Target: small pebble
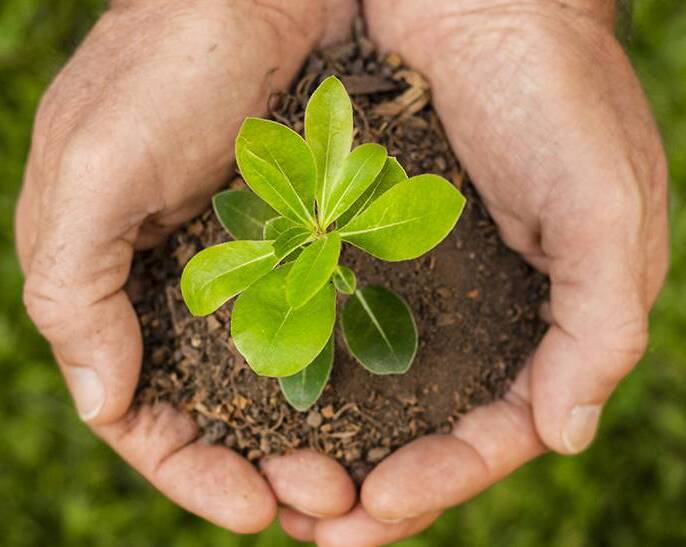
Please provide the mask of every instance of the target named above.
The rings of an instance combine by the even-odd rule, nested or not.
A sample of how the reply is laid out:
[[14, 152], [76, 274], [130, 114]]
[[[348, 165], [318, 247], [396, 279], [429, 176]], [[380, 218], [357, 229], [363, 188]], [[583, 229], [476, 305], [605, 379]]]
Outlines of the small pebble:
[[213, 315], [209, 315], [207, 319], [207, 325], [209, 332], [213, 332], [221, 328], [221, 324], [217, 318]]
[[389, 454], [390, 449], [383, 447], [377, 447], [368, 451], [366, 459], [369, 463], [377, 463]]
[[306, 423], [313, 428], [318, 428], [322, 423], [322, 416], [318, 412], [314, 411], [310, 411], [306, 419]]
[[257, 460], [261, 458], [263, 454], [261, 450], [257, 449], [253, 449], [248, 452], [247, 457], [248, 461], [253, 461]]
[[334, 410], [332, 405], [327, 405], [322, 409], [321, 413], [324, 418], [329, 419], [333, 418], [335, 414]]
[[447, 313], [442, 313], [438, 316], [436, 324], [440, 327], [454, 325], [456, 321], [455, 317], [451, 314]]

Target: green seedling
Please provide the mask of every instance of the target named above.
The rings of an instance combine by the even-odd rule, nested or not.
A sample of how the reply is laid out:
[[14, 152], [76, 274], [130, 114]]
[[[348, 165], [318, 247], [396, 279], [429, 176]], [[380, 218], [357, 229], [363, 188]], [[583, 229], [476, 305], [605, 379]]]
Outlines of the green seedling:
[[375, 374], [402, 374], [410, 368], [417, 350], [417, 329], [407, 302], [389, 290], [379, 286], [358, 287], [354, 271], [338, 263], [343, 245], [348, 243], [386, 262], [419, 258], [442, 241], [455, 226], [466, 200], [455, 186], [438, 175], [426, 174], [408, 178], [400, 163], [377, 144], [362, 144], [353, 149], [353, 117], [351, 101], [341, 81], [330, 76], [314, 91], [305, 112], [305, 138], [280, 123], [254, 118], [244, 120], [236, 140], [235, 156], [241, 174], [251, 190], [228, 190], [214, 196], [215, 215], [234, 240], [204, 249], [188, 261], [181, 278], [181, 292], [192, 315], [208, 315], [237, 295], [231, 318], [231, 337], [250, 367], [259, 375], [278, 377], [286, 400], [301, 412], [316, 402], [328, 381], [333, 366], [337, 292], [347, 296], [340, 323], [347, 349], [363, 367]]

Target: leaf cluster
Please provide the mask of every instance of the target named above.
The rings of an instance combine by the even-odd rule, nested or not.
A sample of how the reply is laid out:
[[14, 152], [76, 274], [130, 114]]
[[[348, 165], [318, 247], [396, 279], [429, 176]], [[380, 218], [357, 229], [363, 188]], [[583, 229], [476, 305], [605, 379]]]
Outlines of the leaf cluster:
[[227, 190], [216, 195], [213, 201], [216, 216], [235, 240], [203, 249], [188, 262], [181, 277], [181, 290], [187, 306], [193, 315], [208, 315], [239, 294], [232, 311], [231, 334], [238, 350], [257, 374], [279, 378], [286, 398], [296, 408], [303, 411], [316, 401], [329, 378], [333, 360], [333, 333], [336, 316], [336, 290], [349, 297], [342, 312], [342, 334], [352, 355], [366, 368], [376, 374], [396, 374], [408, 371], [417, 349], [417, 332], [411, 312], [403, 299], [383, 287], [358, 288], [354, 272], [338, 262], [345, 242], [387, 262], [415, 259], [436, 246], [452, 230], [465, 204], [464, 196], [449, 182], [438, 175], [426, 174], [408, 178], [402, 166], [378, 144], [366, 143], [353, 148], [353, 117], [351, 101], [341, 81], [330, 76], [314, 91], [305, 111], [305, 138], [281, 123], [255, 118], [245, 119], [236, 138], [235, 157], [241, 174], [251, 191]]

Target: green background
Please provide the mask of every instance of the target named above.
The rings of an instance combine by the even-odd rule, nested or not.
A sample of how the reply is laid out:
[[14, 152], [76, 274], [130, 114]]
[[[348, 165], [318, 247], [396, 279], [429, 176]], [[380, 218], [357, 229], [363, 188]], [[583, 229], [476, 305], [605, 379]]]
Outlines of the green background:
[[[47, 346], [31, 326], [21, 306], [21, 277], [13, 250], [12, 219], [36, 105], [41, 93], [101, 10], [102, 0], [1, 0], [0, 9], [0, 373], [0, 543], [5, 546], [177, 546], [292, 545], [275, 526], [259, 536], [236, 537], [183, 512], [164, 499], [87, 431], [77, 418]], [[616, 545], [621, 546], [686, 545], [686, 273], [686, 2], [682, 0], [640, 0], [635, 3], [633, 29], [627, 46], [658, 118], [669, 155], [671, 174], [671, 224], [673, 263], [668, 282], [652, 316], [650, 350], [634, 373], [624, 381], [606, 411], [597, 443], [583, 455], [571, 459], [549, 455], [519, 471], [473, 501], [448, 512], [429, 531], [401, 545], [538, 546]]]

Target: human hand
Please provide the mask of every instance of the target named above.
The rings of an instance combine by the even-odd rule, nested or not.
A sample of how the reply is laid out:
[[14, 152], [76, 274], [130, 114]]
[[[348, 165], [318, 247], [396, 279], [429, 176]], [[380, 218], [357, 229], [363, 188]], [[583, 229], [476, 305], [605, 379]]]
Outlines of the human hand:
[[506, 243], [551, 278], [551, 301], [543, 312], [551, 324], [547, 334], [505, 399], [474, 410], [458, 422], [452, 435], [427, 436], [397, 451], [374, 470], [362, 486], [361, 504], [346, 516], [317, 523], [290, 510], [282, 520], [285, 527], [307, 532], [300, 536], [315, 538], [320, 545], [375, 545], [394, 541], [427, 527], [445, 508], [470, 498], [549, 448], [563, 454], [578, 453], [592, 441], [603, 405], [621, 378], [631, 370], [646, 348], [648, 313], [665, 278], [668, 260], [666, 212], [666, 166], [661, 144], [650, 112], [630, 64], [613, 36], [613, 2], [587, 0], [506, 2], [491, 0], [442, 0], [420, 4], [409, 0], [367, 0], [364, 7], [371, 35], [383, 49], [396, 51], [430, 79], [436, 108], [453, 145], [494, 218]]
[[249, 463], [225, 448], [200, 444], [193, 420], [165, 405], [130, 411], [141, 362], [142, 342], [136, 315], [123, 289], [135, 249], [153, 246], [180, 224], [207, 208], [211, 196], [229, 175], [235, 134], [245, 116], [263, 114], [269, 92], [287, 86], [310, 49], [323, 40], [342, 39], [335, 32], [348, 29], [356, 7], [351, 0], [320, 3], [314, 0], [300, 0], [283, 5], [267, 2], [200, 0], [191, 3], [180, 0], [122, 0], [113, 2], [44, 97], [36, 119], [33, 141], [16, 218], [17, 247], [26, 277], [25, 302], [30, 316], [50, 343], [82, 418], [153, 485], [181, 506], [217, 524], [238, 532], [255, 532], [267, 526], [274, 517], [277, 502], [325, 518], [345, 513], [355, 501], [354, 485], [336, 462], [308, 450], [264, 462], [268, 484]]

